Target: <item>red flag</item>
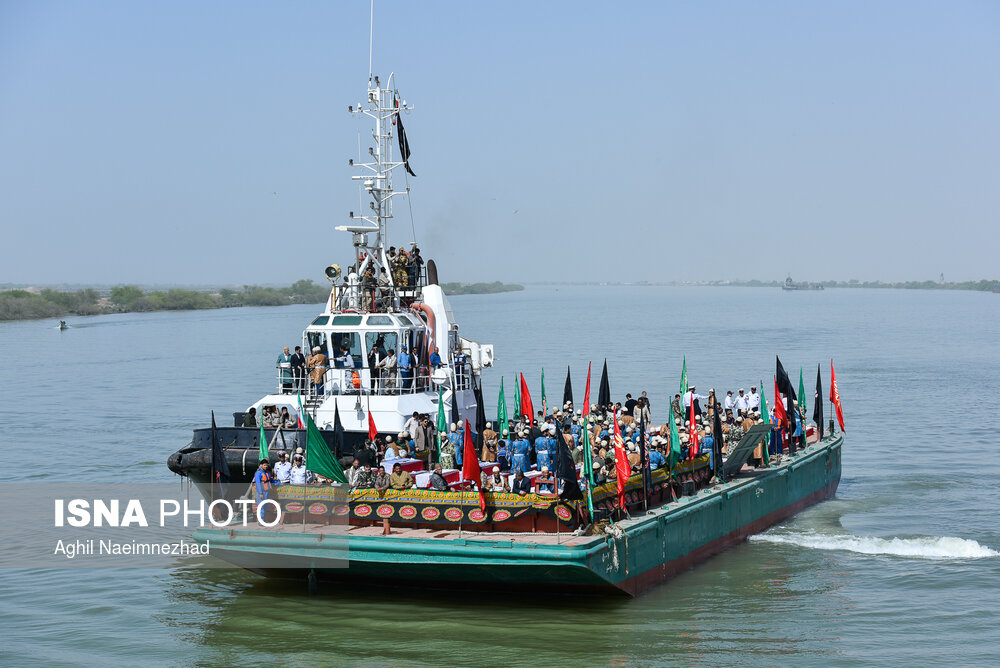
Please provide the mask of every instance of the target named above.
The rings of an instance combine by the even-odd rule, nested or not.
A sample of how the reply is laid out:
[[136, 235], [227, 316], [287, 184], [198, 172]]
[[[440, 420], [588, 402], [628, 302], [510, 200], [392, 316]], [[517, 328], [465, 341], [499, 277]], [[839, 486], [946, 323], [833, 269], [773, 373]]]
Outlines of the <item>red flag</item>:
[[692, 392], [690, 408], [689, 423], [689, 437], [690, 441], [689, 452], [689, 458], [692, 460], [696, 458], [699, 450], [699, 445], [698, 430], [696, 426], [695, 414], [694, 397]]
[[522, 416], [527, 415], [528, 417], [528, 426], [530, 427], [532, 419], [534, 421], [534, 412], [529, 390], [522, 374], [520, 374], [521, 394], [521, 404], [519, 408]]
[[787, 429], [788, 417], [778, 385], [776, 375], [774, 378], [774, 412], [776, 421]]
[[368, 434], [370, 440], [374, 441], [378, 433], [375, 424], [372, 412], [369, 409], [368, 416]]
[[587, 379], [582, 416], [585, 420], [590, 411], [590, 398], [589, 400], [590, 394], [591, 368], [592, 363], [588, 363], [588, 374]]
[[831, 358], [831, 378], [830, 401], [834, 405], [839, 424], [842, 431], [846, 431], [844, 427], [844, 421], [841, 401], [837, 382], [832, 361]]
[[469, 421], [465, 419], [463, 463], [462, 476], [463, 480], [468, 480], [474, 482], [479, 493], [479, 504], [482, 511], [485, 512], [486, 506], [485, 497], [481, 482], [481, 468], [478, 455], [475, 446]]
[[631, 474], [631, 465], [627, 457], [624, 447], [624, 443], [620, 432], [617, 412], [614, 415], [614, 430], [613, 435], [615, 454], [617, 485], [617, 491], [619, 503], [619, 507], [624, 508], [625, 487]]

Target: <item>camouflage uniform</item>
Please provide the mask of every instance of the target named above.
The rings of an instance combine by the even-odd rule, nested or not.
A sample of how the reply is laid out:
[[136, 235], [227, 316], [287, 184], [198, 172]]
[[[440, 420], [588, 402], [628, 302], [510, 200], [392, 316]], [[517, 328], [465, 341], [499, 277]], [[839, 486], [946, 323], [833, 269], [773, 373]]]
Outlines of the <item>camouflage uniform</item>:
[[743, 437], [745, 433], [740, 425], [735, 423], [730, 426], [727, 441], [726, 452], [728, 453], [732, 447], [735, 447]]
[[442, 440], [440, 462], [442, 469], [456, 469], [455, 452], [455, 445], [449, 440]]
[[392, 263], [392, 268], [393, 282], [397, 288], [406, 288], [408, 285], [408, 262], [404, 253], [397, 253]]
[[376, 472], [373, 470], [366, 471], [362, 469], [357, 475], [355, 489], [362, 490], [375, 488], [375, 482]]

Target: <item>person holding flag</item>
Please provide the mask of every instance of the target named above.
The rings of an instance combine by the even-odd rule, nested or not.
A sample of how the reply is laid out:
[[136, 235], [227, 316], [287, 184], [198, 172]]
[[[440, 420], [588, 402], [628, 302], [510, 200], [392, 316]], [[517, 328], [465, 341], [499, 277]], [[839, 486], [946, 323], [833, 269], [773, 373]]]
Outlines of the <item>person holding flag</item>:
[[482, 484], [482, 473], [480, 464], [476, 450], [471, 427], [468, 419], [466, 419], [464, 433], [464, 446], [462, 477], [463, 481], [467, 481], [474, 484], [478, 491], [480, 508], [484, 513], [486, 510], [486, 504], [485, 493]]
[[613, 422], [614, 426], [613, 436], [615, 456], [615, 467], [617, 482], [617, 492], [619, 508], [625, 509], [625, 496], [626, 486], [631, 475], [631, 465], [628, 459], [625, 451], [623, 439], [619, 427], [618, 415], [616, 411]]
[[837, 418], [842, 432], [846, 430], [844, 426], [844, 419], [840, 395], [832, 360], [831, 358], [831, 379], [830, 400], [834, 407]]

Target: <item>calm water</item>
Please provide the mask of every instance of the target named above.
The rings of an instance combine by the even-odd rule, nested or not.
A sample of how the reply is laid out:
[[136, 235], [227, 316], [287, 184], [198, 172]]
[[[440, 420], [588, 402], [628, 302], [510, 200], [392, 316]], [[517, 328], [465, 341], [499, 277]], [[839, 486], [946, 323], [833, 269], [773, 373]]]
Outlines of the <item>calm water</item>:
[[[792, 376], [802, 364], [810, 394], [819, 362], [827, 389], [829, 358], [835, 359], [848, 425], [843, 477], [837, 497], [631, 601], [465, 594], [340, 593], [329, 587], [312, 597], [297, 583], [270, 582], [241, 571], [180, 565], [173, 569], [0, 570], [0, 661], [7, 664], [278, 665], [410, 664], [551, 665], [814, 665], [929, 664], [997, 665], [1000, 661], [1000, 517], [996, 510], [1000, 461], [1000, 295], [862, 290], [788, 294], [772, 289], [713, 288], [535, 287], [521, 293], [453, 298], [464, 336], [496, 344], [498, 365], [484, 384], [491, 415], [502, 374], [510, 391], [515, 373], [523, 370], [535, 394], [543, 364], [548, 394], [560, 400], [567, 364], [572, 365], [574, 393], [581, 400], [588, 359], [595, 361], [595, 388], [603, 359], [608, 358], [613, 396], [648, 391], [658, 420], [677, 386], [683, 354], [698, 389], [735, 389], [771, 379], [777, 352]], [[54, 321], [0, 324], [0, 370], [5, 392], [0, 411], [8, 454], [7, 481], [171, 481], [164, 459], [208, 421], [210, 408], [223, 417], [243, 408], [273, 383], [273, 361], [283, 345], [294, 345], [316, 306], [70, 318], [71, 330], [58, 332]], [[72, 469], [47, 465], [53, 459], [73, 462]]]

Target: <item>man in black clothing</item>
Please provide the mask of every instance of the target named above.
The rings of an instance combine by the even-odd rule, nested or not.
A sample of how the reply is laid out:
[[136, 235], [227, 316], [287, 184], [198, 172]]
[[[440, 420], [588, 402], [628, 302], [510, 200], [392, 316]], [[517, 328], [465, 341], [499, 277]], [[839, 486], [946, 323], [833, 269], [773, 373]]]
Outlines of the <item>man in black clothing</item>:
[[439, 491], [447, 491], [449, 488], [448, 484], [442, 473], [442, 468], [440, 464], [436, 464], [433, 472], [430, 477], [430, 488]]
[[521, 496], [524, 496], [531, 491], [531, 485], [530, 480], [525, 477], [522, 471], [519, 470], [516, 474], [516, 476], [511, 488], [512, 493], [515, 493]]
[[306, 361], [304, 356], [301, 351], [301, 346], [295, 346], [294, 353], [291, 357], [290, 364], [294, 381], [294, 386], [295, 390], [305, 390], [305, 382], [306, 374], [305, 369]]
[[624, 414], [631, 416], [633, 415], [633, 410], [637, 402], [629, 392], [626, 396], [626, 401], [624, 407]]

